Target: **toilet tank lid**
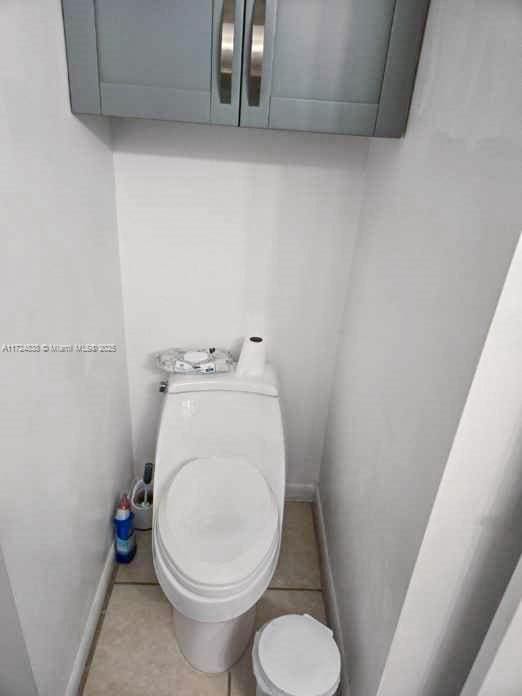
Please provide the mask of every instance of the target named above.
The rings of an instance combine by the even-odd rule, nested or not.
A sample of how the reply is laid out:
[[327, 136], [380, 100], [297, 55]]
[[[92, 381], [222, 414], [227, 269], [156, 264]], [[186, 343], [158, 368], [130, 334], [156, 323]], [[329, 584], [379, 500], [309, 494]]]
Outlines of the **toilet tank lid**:
[[263, 375], [254, 377], [238, 376], [235, 370], [235, 365], [229, 373], [217, 373], [205, 375], [172, 373], [169, 377], [168, 393], [175, 393], [209, 391], [232, 391], [253, 393], [275, 397], [279, 396], [279, 389], [277, 376], [273, 367], [267, 364]]

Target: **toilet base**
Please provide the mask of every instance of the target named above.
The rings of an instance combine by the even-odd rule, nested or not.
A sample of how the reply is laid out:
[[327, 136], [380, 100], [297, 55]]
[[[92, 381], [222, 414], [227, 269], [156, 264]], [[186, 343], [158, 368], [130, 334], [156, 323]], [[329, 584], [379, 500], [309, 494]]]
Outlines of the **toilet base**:
[[208, 673], [219, 673], [227, 671], [231, 666], [237, 662], [247, 647], [255, 629], [255, 622], [256, 604], [248, 611], [236, 618], [222, 622], [202, 622], [191, 619], [183, 615], [173, 607], [174, 630], [180, 650], [189, 663], [197, 670]]

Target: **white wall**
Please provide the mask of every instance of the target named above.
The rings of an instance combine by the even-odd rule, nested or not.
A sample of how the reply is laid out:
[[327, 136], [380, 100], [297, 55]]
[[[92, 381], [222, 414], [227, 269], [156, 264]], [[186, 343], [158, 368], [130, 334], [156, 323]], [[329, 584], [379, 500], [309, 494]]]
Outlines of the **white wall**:
[[520, 647], [522, 643], [522, 601], [518, 606], [517, 610], [500, 646], [493, 663], [477, 696], [497, 696], [501, 694], [505, 696], [518, 696], [522, 691], [522, 670], [520, 656]]
[[364, 168], [368, 145], [365, 139], [267, 132], [238, 129], [149, 122], [114, 121], [113, 125], [118, 219], [119, 224], [135, 459], [137, 467], [153, 456], [160, 401], [157, 387], [161, 376], [152, 368], [151, 353], [170, 346], [215, 344], [230, 348], [245, 334], [267, 332], [269, 352], [280, 373], [289, 457], [288, 482], [305, 485], [317, 480], [323, 444], [329, 389], [361, 198]]
[[[522, 552], [522, 480], [520, 475], [522, 458], [522, 372], [520, 368], [522, 349], [522, 240], [512, 262], [463, 411], [421, 546], [378, 691], [378, 696], [452, 696], [459, 694]], [[495, 694], [506, 696], [510, 693], [499, 687]], [[505, 686], [515, 673], [508, 669]], [[509, 635], [506, 649], [513, 643]], [[519, 627], [516, 618], [515, 635]]]
[[407, 135], [402, 141], [375, 141], [371, 143], [360, 232], [348, 294], [321, 479], [321, 490], [335, 581], [340, 604], [353, 696], [374, 696], [396, 626], [424, 530], [493, 311], [522, 222], [520, 183], [522, 179], [522, 92], [516, 89], [522, 73], [520, 46], [522, 8], [518, 0], [433, 0]]
[[[522, 691], [522, 662], [520, 658], [520, 647], [522, 643], [522, 555], [519, 560], [489, 628], [460, 696], [518, 696]], [[519, 530], [515, 529], [515, 534], [519, 535]]]
[[1, 452], [0, 519], [1, 543], [39, 696], [58, 696], [64, 692], [111, 539], [110, 519], [116, 493], [128, 482], [131, 466], [130, 433], [111, 151], [107, 124], [93, 120], [81, 121], [70, 115], [60, 3], [56, 0], [9, 0], [0, 7], [0, 216], [2, 229], [0, 343], [117, 343], [116, 354], [45, 353], [0, 353], [2, 417], [0, 423]]

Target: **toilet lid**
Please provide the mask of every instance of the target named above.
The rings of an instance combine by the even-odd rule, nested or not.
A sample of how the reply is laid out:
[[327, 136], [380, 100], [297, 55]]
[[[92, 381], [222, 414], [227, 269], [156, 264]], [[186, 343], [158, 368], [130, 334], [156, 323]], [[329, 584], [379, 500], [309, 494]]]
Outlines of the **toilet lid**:
[[256, 637], [254, 652], [254, 670], [270, 687], [270, 691], [288, 696], [331, 696], [336, 692], [340, 682], [341, 663], [339, 650], [333, 638], [332, 630], [308, 615], [289, 614], [275, 619], [265, 625]]
[[201, 585], [234, 585], [245, 579], [256, 570], [271, 551], [277, 540], [278, 524], [277, 506], [273, 494], [262, 474], [243, 457], [211, 457], [191, 460], [178, 471], [161, 500], [158, 512], [158, 525], [163, 544], [173, 564], [188, 580]]

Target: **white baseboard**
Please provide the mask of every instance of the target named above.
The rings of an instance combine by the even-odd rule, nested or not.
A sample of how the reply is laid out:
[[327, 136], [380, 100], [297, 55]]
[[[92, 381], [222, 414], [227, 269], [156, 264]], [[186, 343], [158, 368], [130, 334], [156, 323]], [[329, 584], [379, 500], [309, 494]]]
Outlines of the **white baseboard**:
[[286, 485], [285, 496], [287, 500], [307, 502], [314, 502], [316, 498], [316, 484], [295, 484], [287, 483]]
[[114, 566], [114, 549], [112, 543], [107, 553], [103, 568], [87, 619], [84, 630], [74, 662], [72, 670], [64, 696], [78, 696], [78, 692], [83, 674], [100, 615], [111, 579]]
[[341, 686], [339, 692], [344, 696], [350, 696], [346, 655], [344, 644], [342, 626], [329, 555], [324, 515], [320, 493], [320, 489], [317, 485], [315, 489], [316, 528], [323, 572], [323, 578], [325, 585], [323, 592], [328, 618], [341, 654], [342, 668], [342, 677]]

